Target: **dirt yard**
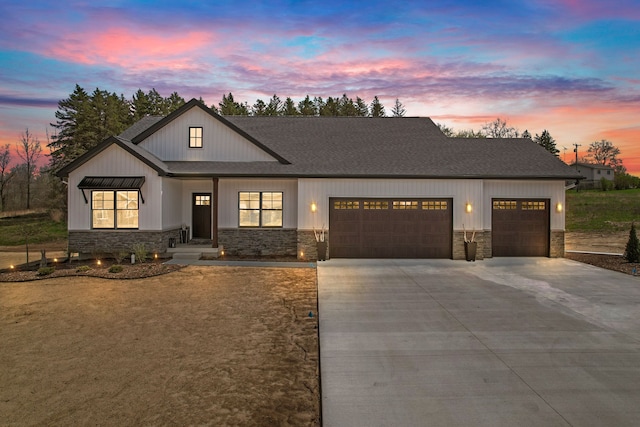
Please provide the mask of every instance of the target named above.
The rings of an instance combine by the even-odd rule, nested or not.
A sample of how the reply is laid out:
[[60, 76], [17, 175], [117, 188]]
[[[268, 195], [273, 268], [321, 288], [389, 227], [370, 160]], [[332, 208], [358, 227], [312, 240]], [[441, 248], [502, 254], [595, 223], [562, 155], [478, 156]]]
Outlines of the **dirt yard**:
[[316, 270], [309, 268], [189, 267], [169, 274], [140, 280], [111, 280], [83, 277], [64, 277], [21, 283], [0, 283], [0, 425], [244, 425], [319, 426], [318, 342], [316, 310]]

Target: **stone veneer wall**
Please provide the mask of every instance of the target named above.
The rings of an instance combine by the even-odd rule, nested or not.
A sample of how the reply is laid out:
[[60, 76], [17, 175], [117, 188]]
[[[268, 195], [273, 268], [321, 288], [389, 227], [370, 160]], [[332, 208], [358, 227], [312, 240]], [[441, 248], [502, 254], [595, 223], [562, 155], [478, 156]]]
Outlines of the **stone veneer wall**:
[[550, 258], [556, 258], [560, 257], [561, 258], [565, 256], [565, 231], [551, 231], [550, 238]]
[[242, 228], [240, 229], [220, 229], [218, 233], [218, 244], [223, 247], [226, 253], [230, 255], [261, 256], [296, 256], [297, 252], [297, 230], [293, 229], [266, 229]]
[[[316, 242], [315, 236], [313, 230], [298, 230], [297, 235], [297, 255], [298, 259], [302, 259], [317, 260], [318, 258]], [[327, 242], [327, 250], [326, 259], [330, 259], [329, 235], [328, 231], [325, 231], [325, 242]]]
[[114, 230], [70, 231], [68, 245], [70, 253], [90, 254], [101, 255], [108, 255], [120, 251], [133, 252], [132, 245], [139, 244], [144, 244], [150, 253], [161, 253], [165, 252], [169, 245], [169, 238], [175, 238], [177, 243], [180, 241], [180, 229], [175, 229], [166, 231]]
[[[464, 245], [464, 231], [453, 231], [453, 260], [466, 260]], [[485, 233], [481, 231], [476, 231], [475, 236], [475, 240], [477, 243], [476, 260], [483, 260], [486, 256], [485, 247]], [[470, 239], [473, 233], [468, 231], [467, 232], [467, 238]]]

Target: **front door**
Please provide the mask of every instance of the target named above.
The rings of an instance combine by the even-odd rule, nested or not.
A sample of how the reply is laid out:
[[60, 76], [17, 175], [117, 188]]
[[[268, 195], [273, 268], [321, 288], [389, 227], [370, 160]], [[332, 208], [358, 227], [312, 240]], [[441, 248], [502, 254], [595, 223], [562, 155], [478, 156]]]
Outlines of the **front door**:
[[198, 238], [211, 239], [211, 225], [212, 221], [211, 212], [211, 202], [212, 200], [211, 193], [193, 193], [192, 216], [192, 238]]

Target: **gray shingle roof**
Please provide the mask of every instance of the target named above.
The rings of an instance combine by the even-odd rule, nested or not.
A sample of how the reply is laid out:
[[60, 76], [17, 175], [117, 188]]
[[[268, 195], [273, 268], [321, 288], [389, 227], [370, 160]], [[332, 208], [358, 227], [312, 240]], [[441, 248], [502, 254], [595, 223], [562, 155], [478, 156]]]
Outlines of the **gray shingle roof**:
[[[219, 116], [194, 99], [165, 118], [154, 116], [145, 117], [125, 131], [117, 138], [120, 145], [163, 174], [185, 176], [350, 177], [409, 178], [484, 178], [507, 179], [581, 179], [579, 173], [529, 139], [471, 139], [446, 137], [429, 118], [298, 117], [275, 117]], [[262, 149], [274, 156], [274, 162], [233, 162], [163, 161], [136, 144], [193, 107], [202, 108], [222, 123], [245, 137]]]

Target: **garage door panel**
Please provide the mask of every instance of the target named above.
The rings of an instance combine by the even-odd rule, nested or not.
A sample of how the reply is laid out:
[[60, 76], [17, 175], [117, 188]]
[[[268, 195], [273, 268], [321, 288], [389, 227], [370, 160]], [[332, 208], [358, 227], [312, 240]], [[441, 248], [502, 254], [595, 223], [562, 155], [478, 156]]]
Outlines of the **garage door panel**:
[[[340, 258], [452, 258], [452, 207], [451, 199], [412, 199], [408, 200], [380, 199], [354, 199], [341, 198], [330, 200], [330, 256]], [[343, 215], [349, 211], [349, 216]]]

